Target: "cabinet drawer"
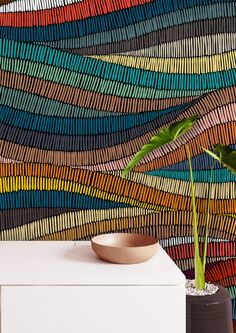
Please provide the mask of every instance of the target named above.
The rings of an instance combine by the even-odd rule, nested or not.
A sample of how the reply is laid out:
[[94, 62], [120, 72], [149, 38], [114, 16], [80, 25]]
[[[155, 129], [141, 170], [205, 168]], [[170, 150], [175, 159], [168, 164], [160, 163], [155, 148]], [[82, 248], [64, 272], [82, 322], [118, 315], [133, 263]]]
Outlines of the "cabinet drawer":
[[176, 287], [160, 286], [18, 286], [1, 287], [1, 316], [2, 320], [1, 325], [2, 329], [1, 333], [116, 333], [185, 333], [185, 288], [180, 286]]

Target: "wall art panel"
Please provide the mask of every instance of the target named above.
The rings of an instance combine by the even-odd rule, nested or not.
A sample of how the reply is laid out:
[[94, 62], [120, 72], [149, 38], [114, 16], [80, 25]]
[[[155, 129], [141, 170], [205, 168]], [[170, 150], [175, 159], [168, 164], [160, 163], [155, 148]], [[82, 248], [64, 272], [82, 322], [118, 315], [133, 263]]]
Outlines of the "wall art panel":
[[[236, 2], [228, 0], [121, 0], [117, 1], [107, 0], [19, 0], [14, 1], [1, 1], [0, 18], [0, 240], [86, 240], [97, 234], [116, 231], [137, 232], [157, 235], [164, 248], [189, 278], [193, 278], [193, 247], [190, 186], [184, 143], [188, 142], [192, 153], [201, 236], [204, 232], [209, 176], [212, 160], [202, 152], [201, 145], [209, 149], [216, 143], [236, 145]], [[207, 270], [206, 279], [222, 284], [228, 288], [233, 302], [233, 314], [236, 319], [236, 242], [236, 177], [215, 163], [213, 172], [214, 192], [212, 196]], [[121, 171], [136, 151], [162, 127], [174, 121], [198, 113], [201, 118], [190, 133], [185, 135], [182, 140], [154, 152], [144, 159], [125, 180], [120, 177]]]

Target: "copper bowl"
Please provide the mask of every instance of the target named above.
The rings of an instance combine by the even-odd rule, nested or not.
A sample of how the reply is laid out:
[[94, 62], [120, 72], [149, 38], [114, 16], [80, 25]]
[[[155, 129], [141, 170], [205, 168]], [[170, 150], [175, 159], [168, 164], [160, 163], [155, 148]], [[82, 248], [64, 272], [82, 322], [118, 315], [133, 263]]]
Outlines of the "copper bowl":
[[107, 234], [99, 235], [91, 239], [91, 243], [93, 251], [102, 259], [109, 262], [113, 263], [122, 264], [134, 264], [144, 262], [148, 260], [156, 254], [158, 242], [156, 238], [147, 235], [127, 233], [113, 233]]

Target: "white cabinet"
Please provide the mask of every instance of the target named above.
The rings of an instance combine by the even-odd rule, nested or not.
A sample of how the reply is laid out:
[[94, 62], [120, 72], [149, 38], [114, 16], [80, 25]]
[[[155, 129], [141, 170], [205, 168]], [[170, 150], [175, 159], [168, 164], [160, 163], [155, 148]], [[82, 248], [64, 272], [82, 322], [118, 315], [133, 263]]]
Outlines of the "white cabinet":
[[100, 261], [92, 251], [88, 242], [1, 242], [0, 247], [1, 322], [1, 333], [146, 333], [185, 333], [185, 279], [183, 275], [161, 247], [159, 246], [156, 256], [146, 263], [134, 265], [115, 265]]

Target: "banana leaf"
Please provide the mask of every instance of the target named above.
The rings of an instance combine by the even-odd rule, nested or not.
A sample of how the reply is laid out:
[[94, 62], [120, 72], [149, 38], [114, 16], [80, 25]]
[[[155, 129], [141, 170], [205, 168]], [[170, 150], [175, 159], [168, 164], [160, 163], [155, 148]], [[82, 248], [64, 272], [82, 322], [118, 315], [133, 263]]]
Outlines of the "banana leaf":
[[190, 117], [176, 122], [172, 124], [167, 127], [163, 128], [155, 135], [151, 138], [150, 142], [144, 145], [136, 154], [131, 161], [130, 161], [122, 172], [121, 177], [125, 178], [127, 175], [143, 158], [154, 150], [174, 141], [190, 130], [195, 123], [199, 118], [198, 114]]
[[215, 144], [217, 145], [214, 145], [213, 149], [216, 154], [213, 153], [213, 152], [206, 149], [202, 147], [205, 152], [215, 159], [234, 174], [236, 175], [236, 150], [224, 145], [220, 144]]

